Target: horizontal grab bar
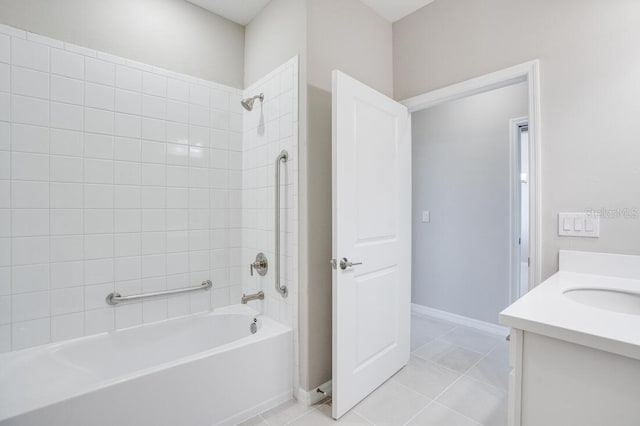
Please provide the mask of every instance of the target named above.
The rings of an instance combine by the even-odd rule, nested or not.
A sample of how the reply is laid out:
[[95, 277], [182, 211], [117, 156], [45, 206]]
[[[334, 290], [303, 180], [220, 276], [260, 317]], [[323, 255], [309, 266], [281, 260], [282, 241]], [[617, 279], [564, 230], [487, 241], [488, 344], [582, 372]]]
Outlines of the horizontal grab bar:
[[212, 287], [212, 283], [209, 279], [202, 282], [200, 286], [170, 290], [146, 293], [134, 295], [123, 296], [116, 292], [109, 293], [106, 298], [106, 303], [110, 305], [116, 305], [123, 302], [129, 302], [143, 300], [170, 295], [180, 294], [198, 291], [207, 290]]

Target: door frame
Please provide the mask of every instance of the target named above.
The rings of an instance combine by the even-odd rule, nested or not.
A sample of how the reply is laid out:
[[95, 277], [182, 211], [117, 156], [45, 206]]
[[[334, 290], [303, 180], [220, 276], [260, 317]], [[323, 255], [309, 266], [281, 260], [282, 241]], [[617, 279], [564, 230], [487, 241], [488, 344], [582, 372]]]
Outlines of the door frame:
[[[521, 257], [519, 256], [521, 248], [519, 241], [521, 234], [521, 222], [522, 218], [521, 203], [521, 173], [520, 163], [521, 153], [520, 145], [521, 131], [522, 127], [528, 127], [529, 120], [528, 117], [519, 117], [509, 120], [510, 181], [510, 231], [509, 235], [510, 257], [510, 275], [511, 281], [509, 299], [511, 304], [522, 296], [521, 291], [521, 264]], [[527, 180], [530, 180], [528, 175]]]
[[[541, 273], [541, 171], [541, 123], [539, 61], [537, 59], [517, 65], [412, 97], [400, 102], [408, 108], [410, 113], [422, 110], [448, 102], [523, 82], [527, 82], [528, 86], [529, 155], [530, 194], [529, 207], [530, 228], [529, 237], [529, 245], [530, 263], [528, 289], [530, 290], [540, 283]], [[510, 262], [512, 268], [514, 262]]]

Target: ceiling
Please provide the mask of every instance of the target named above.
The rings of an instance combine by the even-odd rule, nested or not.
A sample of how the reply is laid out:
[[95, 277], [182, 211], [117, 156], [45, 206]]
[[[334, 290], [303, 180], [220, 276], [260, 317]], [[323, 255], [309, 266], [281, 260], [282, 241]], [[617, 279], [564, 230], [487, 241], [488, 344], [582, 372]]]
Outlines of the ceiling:
[[392, 22], [399, 20], [419, 9], [433, 2], [435, 0], [360, 0], [365, 4], [374, 10], [381, 16]]
[[216, 14], [224, 17], [232, 21], [242, 25], [246, 25], [268, 4], [270, 0], [186, 0], [191, 3], [195, 4]]
[[[242, 25], [246, 25], [268, 4], [270, 0], [186, 0], [223, 17]], [[378, 14], [391, 22], [394, 22], [433, 2], [435, 0], [360, 0], [365, 4], [374, 10]]]

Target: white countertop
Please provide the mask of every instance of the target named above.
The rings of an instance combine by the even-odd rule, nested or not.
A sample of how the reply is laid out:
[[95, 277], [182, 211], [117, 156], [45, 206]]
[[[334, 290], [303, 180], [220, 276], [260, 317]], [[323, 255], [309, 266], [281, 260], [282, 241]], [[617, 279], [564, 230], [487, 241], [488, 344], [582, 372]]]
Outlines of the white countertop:
[[549, 278], [506, 309], [500, 315], [500, 323], [506, 326], [563, 340], [640, 360], [640, 315], [621, 313], [585, 305], [566, 297], [563, 292], [570, 289], [581, 288], [612, 289], [636, 293], [640, 293], [640, 256], [635, 256], [567, 251], [560, 251], [560, 271]]

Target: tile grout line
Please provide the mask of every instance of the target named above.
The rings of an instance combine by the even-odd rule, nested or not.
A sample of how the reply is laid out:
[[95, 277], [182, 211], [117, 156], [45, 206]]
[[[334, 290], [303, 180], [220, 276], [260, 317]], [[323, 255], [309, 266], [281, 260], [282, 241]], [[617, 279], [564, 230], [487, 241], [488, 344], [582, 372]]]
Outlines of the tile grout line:
[[[483, 360], [497, 347], [499, 343], [496, 343], [486, 354], [467, 369], [455, 380], [446, 387], [437, 395], [432, 400], [433, 403], [437, 403], [467, 418], [467, 416], [448, 406], [437, 401], [441, 397], [463, 378], [466, 377], [475, 380], [476, 382], [485, 383], [474, 379], [466, 374]], [[418, 416], [431, 404], [427, 404], [427, 406], [423, 407], [418, 413], [408, 420], [407, 424]], [[452, 332], [461, 327], [462, 326], [456, 326], [454, 329], [450, 330], [447, 334]], [[470, 419], [474, 421], [476, 420]]]

